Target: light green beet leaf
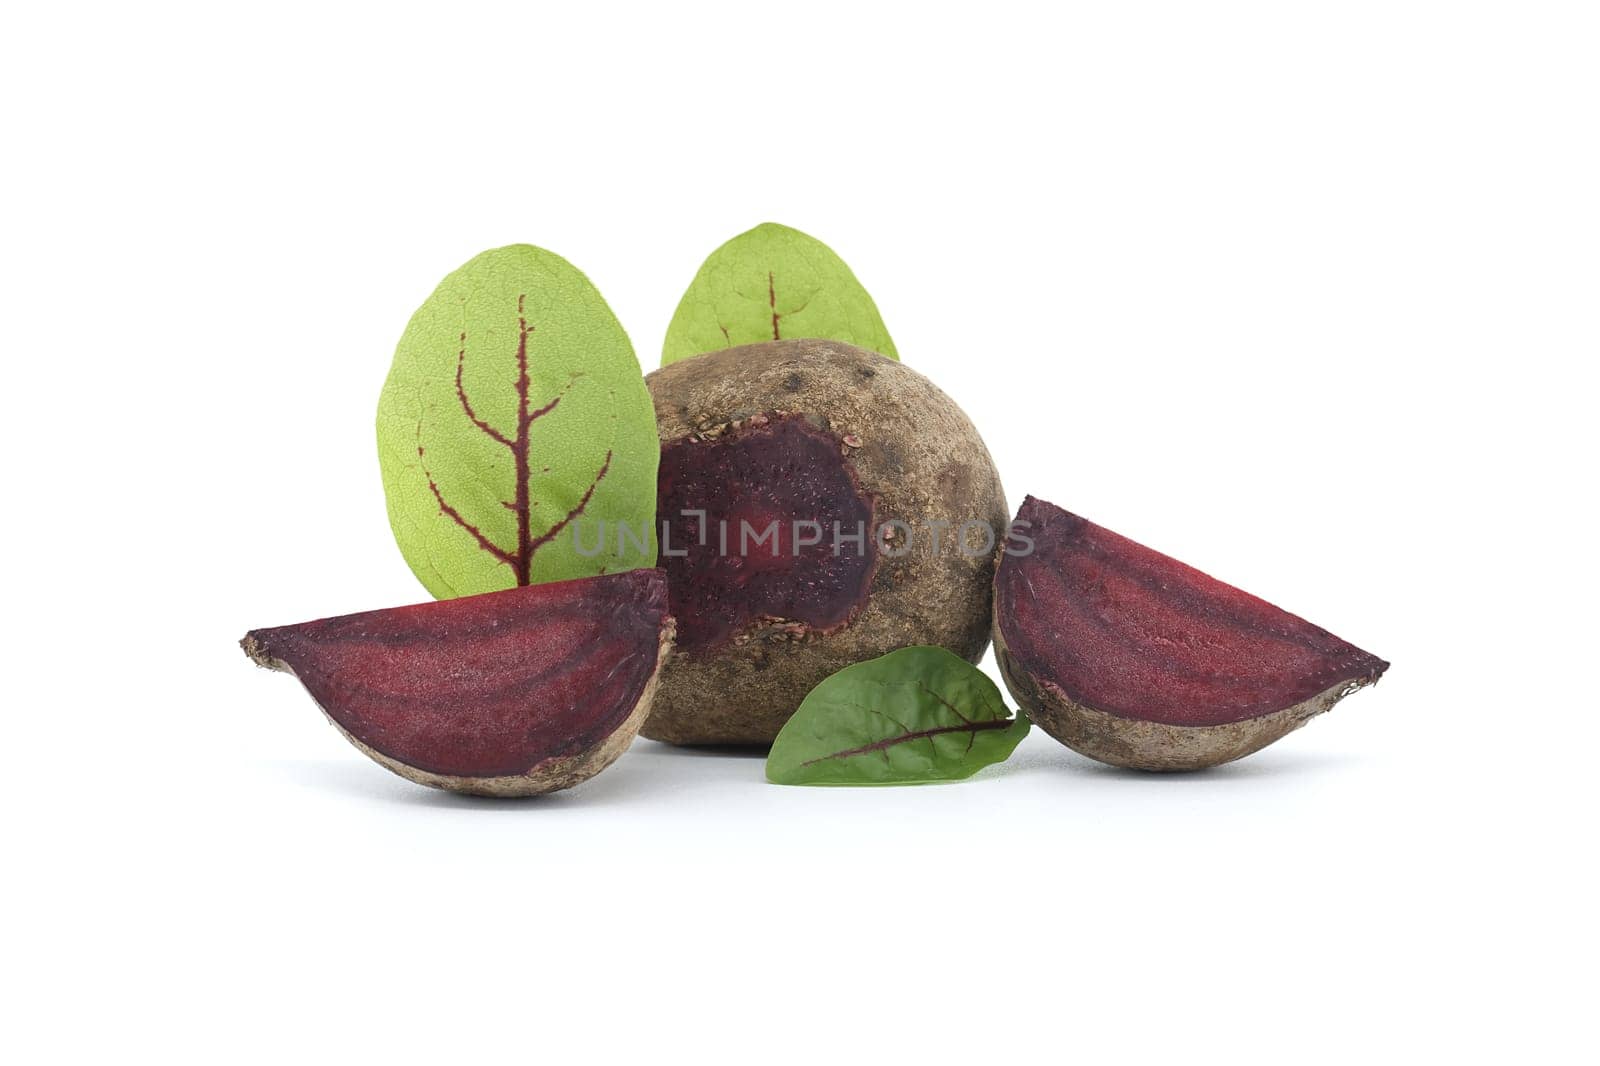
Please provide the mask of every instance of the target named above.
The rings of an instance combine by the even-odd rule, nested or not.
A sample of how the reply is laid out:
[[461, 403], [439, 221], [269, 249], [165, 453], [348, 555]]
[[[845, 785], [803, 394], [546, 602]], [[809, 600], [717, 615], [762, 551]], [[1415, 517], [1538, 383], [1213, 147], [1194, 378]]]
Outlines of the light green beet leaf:
[[629, 339], [597, 290], [578, 269], [551, 252], [525, 244], [486, 251], [448, 276], [411, 318], [398, 347], [378, 405], [377, 437], [391, 527], [407, 562], [433, 596], [444, 598], [648, 566], [657, 561], [653, 527], [659, 447], [651, 401]]
[[670, 323], [663, 346], [662, 366], [720, 348], [785, 338], [817, 338], [846, 342], [898, 360], [898, 355], [875, 304], [846, 264], [827, 246], [802, 232], [774, 223], [765, 223], [726, 242], [708, 257], [689, 286]]
[[766, 771], [770, 782], [793, 785], [879, 785], [920, 783], [966, 778], [983, 767], [1006, 760], [1030, 728], [1024, 715], [1011, 716], [994, 683], [974, 666], [944, 648], [912, 646], [838, 671], [812, 690], [778, 736], [768, 756]]

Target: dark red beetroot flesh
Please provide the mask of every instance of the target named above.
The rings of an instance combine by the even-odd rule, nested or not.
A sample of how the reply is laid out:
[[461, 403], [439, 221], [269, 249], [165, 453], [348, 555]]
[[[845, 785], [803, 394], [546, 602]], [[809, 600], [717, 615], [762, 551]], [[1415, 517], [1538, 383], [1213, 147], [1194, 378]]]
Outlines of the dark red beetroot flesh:
[[[722, 644], [751, 623], [775, 619], [793, 622], [805, 630], [828, 631], [846, 623], [865, 600], [876, 560], [872, 503], [843, 459], [844, 443], [800, 416], [758, 415], [714, 437], [685, 437], [663, 444], [658, 485], [658, 519], [666, 525], [659, 564], [667, 572], [680, 649], [691, 653]], [[841, 532], [841, 551], [834, 553], [836, 527]], [[842, 540], [862, 531], [862, 541]]]
[[666, 614], [666, 577], [658, 570], [638, 570], [614, 575], [524, 587], [494, 593], [355, 614], [251, 632], [241, 643], [255, 661], [294, 672], [331, 719], [352, 739], [399, 773], [442, 787], [511, 794], [551, 791], [597, 772], [625, 748], [645, 714], [672, 623]]
[[[1208, 765], [1254, 751], [1328, 707], [1350, 691], [1377, 680], [1389, 664], [1295, 615], [1048, 503], [1028, 497], [1016, 519], [1035, 547], [1022, 555], [1023, 543], [1014, 539], [996, 575], [995, 620], [1002, 670], [1018, 699], [1043, 704], [1035, 720], [1070, 745], [1124, 765], [1169, 769]], [[1111, 719], [1147, 724], [1151, 728], [1123, 730]], [[1143, 752], [1141, 746], [1160, 746], [1164, 751]]]

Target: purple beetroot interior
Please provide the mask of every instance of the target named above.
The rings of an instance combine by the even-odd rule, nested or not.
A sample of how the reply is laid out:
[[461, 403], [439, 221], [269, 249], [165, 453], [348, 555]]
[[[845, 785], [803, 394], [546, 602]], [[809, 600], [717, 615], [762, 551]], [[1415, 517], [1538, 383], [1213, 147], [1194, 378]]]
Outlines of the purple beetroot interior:
[[613, 575], [517, 588], [500, 592], [343, 616], [250, 633], [266, 654], [287, 664], [331, 717], [352, 736], [382, 754], [427, 772], [466, 777], [518, 775], [553, 757], [576, 755], [594, 747], [626, 721], [655, 671], [660, 631], [666, 612], [665, 578], [659, 570], [637, 570]]
[[1010, 656], [1032, 676], [1050, 683], [1078, 703], [1123, 717], [1182, 726], [1210, 726], [1245, 720], [1283, 710], [1343, 682], [1375, 680], [1388, 664], [1300, 618], [1192, 568], [1043, 501], [1028, 497], [1016, 518], [1035, 545], [1031, 554], [1004, 555], [997, 575], [996, 617]]
[[[841, 440], [800, 417], [771, 415], [755, 418], [712, 438], [687, 437], [663, 444], [658, 485], [658, 520], [667, 526], [658, 564], [667, 572], [680, 649], [691, 652], [721, 644], [752, 623], [765, 618], [796, 622], [808, 629], [828, 630], [846, 622], [865, 599], [876, 560], [872, 499], [862, 491], [844, 457]], [[835, 555], [835, 524], [845, 537], [865, 530], [865, 547], [845, 541]], [[755, 542], [775, 521], [777, 537]], [[816, 523], [795, 534], [795, 521]], [[753, 533], [743, 545], [740, 536], [746, 524]], [[805, 544], [816, 530], [821, 532], [817, 544]]]

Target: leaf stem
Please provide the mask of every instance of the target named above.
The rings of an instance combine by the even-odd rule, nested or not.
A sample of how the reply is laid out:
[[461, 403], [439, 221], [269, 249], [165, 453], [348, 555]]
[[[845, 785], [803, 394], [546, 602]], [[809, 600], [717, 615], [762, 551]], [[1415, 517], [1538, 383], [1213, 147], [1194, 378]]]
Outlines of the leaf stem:
[[968, 721], [958, 725], [945, 726], [901, 734], [855, 748], [835, 752], [805, 761], [801, 766], [808, 766], [831, 759], [842, 758], [884, 750], [895, 745], [940, 735], [963, 732], [975, 735], [979, 731], [1009, 728], [1016, 721], [1012, 718], [974, 722]]

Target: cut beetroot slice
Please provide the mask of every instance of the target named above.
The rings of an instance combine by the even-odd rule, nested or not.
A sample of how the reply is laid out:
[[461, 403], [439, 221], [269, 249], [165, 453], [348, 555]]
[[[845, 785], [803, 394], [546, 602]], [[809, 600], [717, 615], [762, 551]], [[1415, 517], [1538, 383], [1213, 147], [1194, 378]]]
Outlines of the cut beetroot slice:
[[348, 615], [249, 633], [240, 644], [256, 663], [295, 674], [328, 716], [357, 747], [390, 769], [420, 783], [458, 791], [500, 795], [536, 794], [566, 787], [599, 772], [626, 749], [647, 713], [659, 668], [670, 646], [673, 624], [668, 616], [665, 577], [660, 570], [638, 570], [619, 574], [524, 587], [482, 595]]
[[1382, 675], [1389, 664], [1299, 617], [1046, 502], [1028, 497], [1017, 517], [1018, 528], [1033, 544], [1014, 537], [996, 575], [995, 638], [1001, 669], [1013, 693], [1039, 725], [1070, 747], [1108, 763], [1147, 769], [1193, 769], [1224, 762], [1260, 749]]

